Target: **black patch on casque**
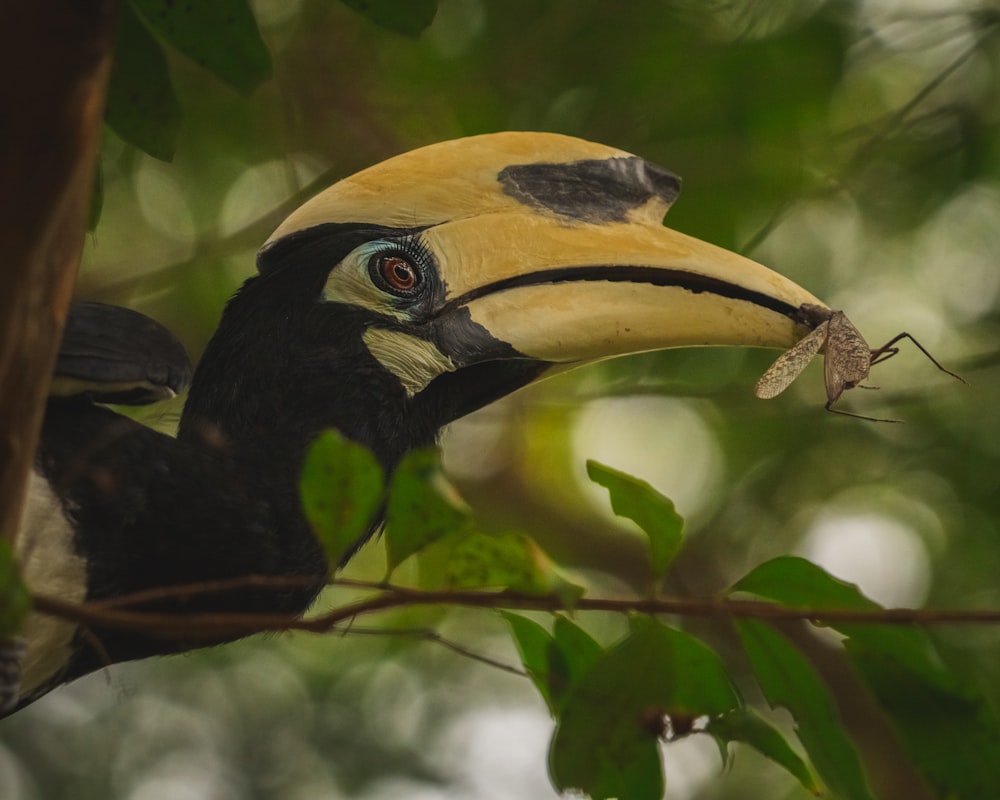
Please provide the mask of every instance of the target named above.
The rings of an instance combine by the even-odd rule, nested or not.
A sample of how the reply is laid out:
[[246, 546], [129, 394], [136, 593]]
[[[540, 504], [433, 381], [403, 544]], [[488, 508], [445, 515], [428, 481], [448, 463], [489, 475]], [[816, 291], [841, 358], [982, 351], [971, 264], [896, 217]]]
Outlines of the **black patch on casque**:
[[628, 212], [642, 206], [656, 196], [671, 205], [680, 192], [681, 181], [678, 176], [645, 160], [635, 157], [618, 157], [606, 159], [584, 160], [565, 163], [538, 163], [507, 166], [498, 175], [498, 180], [506, 193], [524, 204], [542, 207], [562, 215], [593, 223], [625, 221]]

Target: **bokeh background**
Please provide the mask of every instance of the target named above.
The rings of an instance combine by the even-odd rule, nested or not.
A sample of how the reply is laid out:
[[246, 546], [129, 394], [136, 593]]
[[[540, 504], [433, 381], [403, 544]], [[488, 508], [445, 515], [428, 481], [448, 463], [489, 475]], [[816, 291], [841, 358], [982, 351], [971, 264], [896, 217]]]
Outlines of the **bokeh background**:
[[[434, 141], [498, 130], [551, 130], [612, 144], [670, 168], [685, 178], [685, 191], [667, 219], [671, 226], [765, 262], [848, 314], [874, 346], [905, 329], [970, 384], [950, 380], [910, 346], [873, 374], [880, 392], [849, 392], [843, 406], [863, 414], [906, 419], [902, 426], [827, 415], [819, 362], [776, 401], [757, 401], [750, 389], [776, 354], [749, 350], [689, 350], [632, 357], [562, 376], [458, 422], [443, 436], [445, 466], [487, 529], [527, 531], [594, 592], [624, 593], [647, 578], [643, 539], [608, 514], [601, 489], [587, 484], [583, 461], [591, 457], [644, 478], [672, 498], [688, 521], [689, 539], [665, 587], [677, 595], [714, 593], [769, 556], [804, 554], [885, 604], [1000, 608], [1000, 312], [999, 3], [984, 0], [441, 0], [434, 23], [417, 39], [390, 33], [334, 0], [257, 0], [253, 5], [275, 63], [275, 77], [247, 98], [179, 56], [170, 65], [185, 117], [174, 162], [159, 162], [106, 133], [101, 154], [104, 200], [101, 222], [87, 243], [79, 296], [133, 306], [167, 323], [197, 356], [210, 335], [228, 296], [253, 270], [255, 251], [295, 198], [386, 157]], [[517, 658], [499, 618], [489, 612], [404, 612], [338, 636], [265, 637], [205, 652], [113, 668], [65, 688], [0, 725], [0, 797], [10, 800], [61, 798], [179, 799], [542, 800], [553, 797], [544, 766], [551, 721], [528, 681], [404, 632], [431, 627], [471, 651], [515, 665]], [[696, 737], [665, 747], [669, 798], [804, 798], [790, 778], [749, 751], [724, 771], [714, 744]], [[882, 797], [911, 797], [884, 725], [830, 648], [827, 671]], [[961, 675], [1000, 702], [1000, 630], [990, 626], [936, 629], [946, 659]], [[377, 542], [360, 553], [349, 574], [379, 578], [383, 561]], [[621, 621], [592, 614], [579, 621], [605, 642], [621, 630]], [[177, 421], [178, 406], [156, 408], [146, 420], [167, 430]]]

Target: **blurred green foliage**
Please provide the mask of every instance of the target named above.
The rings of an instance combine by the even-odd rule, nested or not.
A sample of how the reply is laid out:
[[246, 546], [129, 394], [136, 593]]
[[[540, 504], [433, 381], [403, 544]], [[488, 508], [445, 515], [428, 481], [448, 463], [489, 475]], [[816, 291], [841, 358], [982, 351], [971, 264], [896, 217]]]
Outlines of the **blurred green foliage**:
[[30, 594], [20, 578], [16, 556], [8, 543], [0, 544], [0, 601], [0, 638], [12, 637], [18, 633], [31, 606]]
[[[502, 129], [552, 130], [613, 144], [682, 174], [686, 188], [666, 222], [687, 233], [751, 254], [845, 311], [873, 344], [906, 329], [971, 384], [955, 385], [908, 350], [874, 371], [881, 392], [850, 393], [843, 402], [860, 413], [905, 419], [905, 426], [883, 426], [826, 415], [819, 364], [774, 402], [754, 400], [750, 389], [774, 353], [698, 350], [651, 354], [602, 364], [526, 391], [453, 426], [444, 439], [445, 466], [487, 532], [526, 531], [595, 594], [647, 590], [649, 539], [607, 511], [606, 492], [584, 480], [588, 457], [635, 475], [672, 500], [686, 521], [686, 538], [658, 589], [664, 594], [706, 596], [721, 592], [760, 564], [789, 553], [804, 555], [883, 605], [1000, 608], [1000, 421], [998, 219], [1000, 211], [996, 2], [858, 3], [832, 0], [635, 0], [443, 0], [433, 3], [256, 0], [250, 29], [239, 2], [193, 5], [237, 9], [233, 27], [208, 20], [176, 28], [154, 23], [155, 10], [187, 4], [127, 3], [101, 158], [102, 216], [86, 250], [80, 295], [134, 306], [166, 322], [198, 354], [232, 291], [253, 271], [254, 252], [289, 208], [316, 188], [390, 155], [433, 141]], [[575, 681], [572, 665], [597, 659], [583, 635], [607, 655], [636, 635], [621, 618], [592, 614], [536, 631], [509, 638], [507, 622], [488, 612], [413, 609], [336, 637], [279, 637], [109, 670], [64, 689], [0, 724], [0, 797], [9, 798], [504, 798], [552, 798], [544, 760], [553, 724], [530, 682], [435, 645], [429, 627], [469, 651], [525, 667], [537, 683], [547, 668], [567, 681], [544, 695], [555, 715]], [[927, 798], [948, 781], [960, 796], [990, 796], [992, 710], [1000, 703], [1000, 634], [995, 627], [936, 627], [921, 635], [944, 674], [970, 692], [968, 703], [851, 637], [848, 645], [751, 623], [759, 657], [785, 655], [815, 687], [804, 698], [823, 707], [799, 712], [851, 738], [875, 798]], [[646, 752], [663, 759], [669, 798], [808, 797], [801, 778], [736, 744], [726, 772], [709, 736], [691, 735]], [[684, 631], [715, 648], [749, 703], [762, 700], [739, 637], [724, 624], [680, 619]], [[377, 541], [353, 559], [348, 575], [379, 580], [387, 568]], [[394, 581], [419, 580], [428, 560], [394, 558]], [[834, 766], [846, 796], [860, 796], [854, 774]], [[169, 429], [176, 414], [160, 406], [147, 421]], [[788, 718], [779, 713], [766, 720], [789, 735]], [[862, 677], [900, 725], [893, 729]], [[763, 685], [768, 699], [797, 703]], [[337, 588], [320, 606], [346, 600]]]

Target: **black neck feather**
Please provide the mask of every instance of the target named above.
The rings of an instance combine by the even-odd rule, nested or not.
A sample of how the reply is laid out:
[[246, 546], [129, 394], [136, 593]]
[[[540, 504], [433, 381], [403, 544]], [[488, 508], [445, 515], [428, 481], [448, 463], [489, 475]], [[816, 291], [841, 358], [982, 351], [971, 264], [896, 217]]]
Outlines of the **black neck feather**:
[[[244, 591], [176, 598], [151, 605], [161, 611], [301, 612], [308, 606], [328, 575], [326, 561], [301, 511], [297, 486], [306, 450], [319, 431], [332, 426], [372, 449], [389, 472], [409, 448], [432, 444], [441, 421], [416, 412], [399, 383], [367, 351], [361, 339], [367, 312], [320, 301], [327, 270], [343, 256], [319, 239], [311, 245], [289, 250], [284, 260], [249, 281], [232, 300], [197, 369], [176, 440], [80, 398], [52, 401], [47, 414], [38, 464], [55, 489], [76, 529], [76, 547], [88, 564], [88, 599], [105, 599], [153, 588], [258, 574], [303, 576], [313, 580], [299, 589]], [[189, 648], [197, 643], [169, 641], [106, 629], [97, 632], [103, 653], [82, 641], [63, 681], [113, 662]]]

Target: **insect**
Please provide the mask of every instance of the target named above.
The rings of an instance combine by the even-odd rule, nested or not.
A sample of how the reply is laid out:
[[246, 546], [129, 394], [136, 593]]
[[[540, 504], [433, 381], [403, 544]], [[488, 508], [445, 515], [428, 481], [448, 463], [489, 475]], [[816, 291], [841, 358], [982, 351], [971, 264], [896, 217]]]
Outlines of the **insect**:
[[755, 396], [764, 399], [774, 398], [789, 386], [818, 352], [824, 353], [824, 371], [827, 396], [826, 411], [876, 422], [898, 423], [902, 420], [870, 417], [834, 408], [833, 405], [845, 391], [856, 387], [869, 376], [871, 367], [890, 358], [900, 352], [896, 344], [903, 339], [908, 339], [940, 370], [965, 383], [961, 377], [945, 368], [909, 333], [902, 332], [880, 347], [872, 349], [858, 330], [843, 312], [805, 303], [798, 309], [798, 317], [805, 324], [813, 328], [811, 332], [779, 357], [764, 374], [755, 386]]

